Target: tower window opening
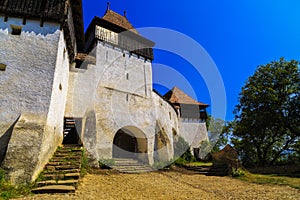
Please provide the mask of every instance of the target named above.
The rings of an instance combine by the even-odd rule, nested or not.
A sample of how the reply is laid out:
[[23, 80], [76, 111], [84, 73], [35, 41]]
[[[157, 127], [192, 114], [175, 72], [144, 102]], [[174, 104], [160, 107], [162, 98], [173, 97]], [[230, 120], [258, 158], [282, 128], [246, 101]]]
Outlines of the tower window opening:
[[11, 26], [12, 31], [11, 34], [14, 35], [21, 35], [22, 30], [22, 26], [12, 25]]
[[6, 65], [2, 63], [0, 63], [0, 71], [5, 71], [6, 69]]
[[129, 80], [129, 73], [126, 73], [126, 79]]

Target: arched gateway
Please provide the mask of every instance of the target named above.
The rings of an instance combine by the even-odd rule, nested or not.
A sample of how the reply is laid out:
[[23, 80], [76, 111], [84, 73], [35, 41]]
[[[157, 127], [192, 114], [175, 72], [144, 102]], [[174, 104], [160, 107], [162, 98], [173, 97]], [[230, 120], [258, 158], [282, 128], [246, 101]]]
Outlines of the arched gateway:
[[148, 163], [147, 144], [147, 139], [145, 135], [139, 128], [132, 126], [127, 126], [122, 128], [117, 131], [114, 137], [113, 144], [113, 158], [127, 158], [136, 159], [146, 163]]

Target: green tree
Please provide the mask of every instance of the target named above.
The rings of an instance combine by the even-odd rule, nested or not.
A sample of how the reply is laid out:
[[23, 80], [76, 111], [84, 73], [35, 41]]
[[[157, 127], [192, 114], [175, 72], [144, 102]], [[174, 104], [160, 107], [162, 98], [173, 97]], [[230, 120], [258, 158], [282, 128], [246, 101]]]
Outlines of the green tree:
[[216, 118], [212, 116], [209, 116], [206, 122], [207, 126], [208, 134], [208, 140], [205, 140], [201, 142], [200, 147], [200, 153], [199, 155], [200, 159], [206, 159], [209, 153], [213, 153], [218, 151], [228, 143], [228, 133], [230, 133], [226, 130], [228, 129], [228, 124], [223, 120], [219, 118]]
[[183, 137], [179, 136], [178, 140], [175, 142], [174, 147], [174, 155], [175, 159], [181, 158], [186, 161], [190, 162], [194, 161], [194, 158], [190, 150], [190, 148], [189, 144], [185, 141]]
[[282, 159], [285, 154], [297, 150], [294, 148], [300, 139], [300, 118], [299, 114], [300, 102], [300, 81], [299, 62], [294, 60], [287, 61], [282, 58], [278, 61], [274, 61], [268, 64], [259, 66], [253, 75], [248, 79], [239, 96], [239, 103], [236, 107], [235, 112], [235, 126], [233, 130], [233, 137], [232, 141], [237, 149], [238, 149], [245, 164], [271, 165]]
[[211, 117], [210, 120], [208, 128], [209, 142], [211, 143], [212, 147], [211, 151], [212, 153], [218, 151], [228, 143], [228, 136], [226, 131], [227, 129], [227, 125], [228, 125], [224, 120], [219, 118]]

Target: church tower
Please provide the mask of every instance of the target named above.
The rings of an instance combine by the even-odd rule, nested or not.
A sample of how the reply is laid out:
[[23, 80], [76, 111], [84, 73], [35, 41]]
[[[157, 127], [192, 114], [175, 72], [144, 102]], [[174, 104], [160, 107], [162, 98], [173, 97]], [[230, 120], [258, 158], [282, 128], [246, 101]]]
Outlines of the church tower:
[[[149, 96], [152, 90], [152, 78], [151, 63], [153, 59], [153, 49], [154, 43], [151, 41], [141, 36], [128, 20], [125, 11], [123, 16], [111, 10], [110, 11], [109, 4], [103, 18], [95, 17], [92, 21], [86, 32], [86, 51], [91, 53], [92, 49], [96, 50], [98, 59], [97, 60], [97, 65], [101, 65], [101, 69], [103, 73], [103, 76], [101, 81], [102, 85], [109, 87], [134, 95], [138, 95], [146, 97]], [[116, 79], [121, 82], [116, 85]]]
[[[86, 47], [86, 55], [80, 54], [77, 60], [77, 70], [75, 67], [71, 72], [69, 85], [73, 87], [69, 92], [70, 101], [67, 102], [66, 117], [82, 119], [82, 128], [78, 131], [84, 145], [96, 161], [102, 158], [133, 158], [148, 163], [153, 154], [153, 148], [155, 129], [155, 107], [152, 100], [152, 71], [153, 49], [154, 43], [140, 35], [138, 31], [134, 28], [128, 20], [125, 13], [122, 15], [110, 10], [109, 5], [103, 17], [95, 17], [90, 24], [85, 33]], [[94, 59], [94, 63], [89, 61]]]
[[69, 67], [78, 51], [83, 50], [84, 44], [82, 14], [82, 0], [6, 0], [0, 2], [0, 108], [0, 165], [7, 171], [11, 181], [15, 183], [34, 180], [62, 140], [63, 120], [68, 87]]

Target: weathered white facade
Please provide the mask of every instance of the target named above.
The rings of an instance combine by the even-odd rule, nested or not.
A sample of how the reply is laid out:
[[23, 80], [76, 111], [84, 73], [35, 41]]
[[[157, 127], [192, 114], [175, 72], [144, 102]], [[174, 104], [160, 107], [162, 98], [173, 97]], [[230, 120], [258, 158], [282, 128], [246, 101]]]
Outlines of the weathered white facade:
[[172, 158], [173, 153], [172, 130], [179, 132], [178, 116], [173, 107], [152, 91], [152, 77], [151, 62], [115, 48], [102, 42], [98, 42], [95, 50], [96, 60], [96, 64], [89, 64], [86, 69], [73, 69], [70, 73], [68, 99], [66, 113], [67, 117], [82, 118], [83, 123], [80, 131], [84, 146], [87, 148], [91, 155], [96, 161], [102, 158], [113, 158], [113, 141], [118, 130], [125, 128], [136, 137], [145, 140], [141, 142], [143, 147], [137, 152], [141, 160], [153, 164], [153, 160], [155, 140], [155, 134], [164, 130], [162, 134], [164, 140], [168, 141], [168, 145], [163, 150], [165, 155], [159, 154], [167, 160]]
[[[9, 170], [12, 182], [16, 182], [20, 179], [34, 179], [50, 157], [62, 140], [61, 134], [63, 130], [63, 119], [68, 85], [69, 61], [66, 52], [66, 46], [63, 31], [60, 30], [60, 25], [53, 23], [46, 23], [41, 28], [38, 21], [28, 20], [25, 26], [22, 23], [22, 19], [13, 18], [9, 18], [7, 22], [0, 18], [0, 40], [1, 44], [0, 51], [0, 62], [7, 66], [5, 71], [0, 71], [0, 132], [0, 136], [6, 136], [9, 141], [3, 141], [2, 149], [7, 148], [5, 158], [3, 162], [3, 167]], [[11, 25], [23, 27], [20, 35], [12, 35]]]
[[[118, 44], [125, 41], [117, 33], [109, 35], [112, 42], [102, 40], [96, 37], [99, 31], [99, 25], [95, 25], [91, 37], [87, 40], [89, 56], [93, 61], [83, 60], [81, 65], [73, 62], [71, 50], [77, 53], [77, 46], [72, 33], [66, 34], [60, 23], [44, 22], [41, 27], [41, 21], [27, 19], [25, 24], [24, 19], [10, 17], [6, 19], [0, 17], [0, 63], [6, 66], [5, 70], [0, 70], [0, 163], [7, 172], [11, 181], [15, 183], [35, 180], [58, 146], [63, 143], [64, 122], [65, 118], [74, 118], [80, 139], [79, 143], [86, 148], [92, 164], [96, 166], [101, 158], [109, 159], [122, 157], [133, 158], [151, 165], [156, 161], [170, 161], [174, 155], [174, 139], [181, 136], [191, 144], [191, 148], [197, 148], [202, 140], [207, 139], [207, 133], [204, 122], [187, 123], [182, 121], [177, 109], [169, 102], [153, 91], [152, 82], [151, 47], [142, 52], [124, 48]], [[147, 40], [136, 34], [140, 39], [136, 40], [131, 38], [130, 42], [139, 47], [143, 45], [140, 41]], [[22, 29], [20, 34], [12, 35], [12, 27], [18, 27]], [[68, 18], [72, 18], [70, 7]], [[75, 29], [71, 23], [70, 30]], [[104, 31], [107, 36], [111, 33]], [[142, 55], [149, 55], [150, 59]], [[65, 37], [69, 34], [70, 38]]]

